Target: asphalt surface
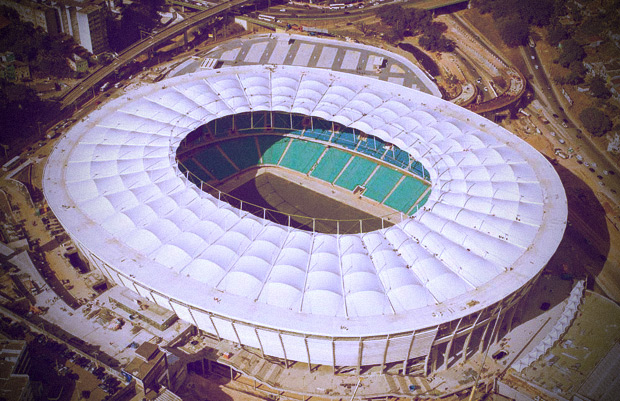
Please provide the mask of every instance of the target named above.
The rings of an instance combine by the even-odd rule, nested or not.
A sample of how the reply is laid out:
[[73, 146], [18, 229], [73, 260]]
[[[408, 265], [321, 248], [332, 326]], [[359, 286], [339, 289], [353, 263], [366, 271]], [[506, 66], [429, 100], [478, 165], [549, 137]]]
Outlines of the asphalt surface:
[[[620, 181], [615, 163], [607, 157], [592, 141], [589, 133], [580, 130], [579, 124], [572, 120], [572, 116], [566, 113], [562, 104], [568, 101], [562, 102], [557, 98], [562, 94], [557, 94], [554, 87], [550, 81], [539, 58], [535, 48], [527, 46], [522, 49], [529, 71], [534, 77], [532, 84], [535, 90], [536, 97], [547, 106], [546, 110], [550, 110], [551, 114], [546, 116], [558, 137], [566, 142], [566, 147], [571, 146], [575, 149], [579, 148], [578, 153], [588, 165], [583, 164], [582, 167], [590, 172], [594, 182], [600, 182], [598, 190], [604, 193], [616, 204], [620, 204]], [[614, 171], [610, 176], [609, 171]], [[598, 179], [599, 175], [603, 179]], [[593, 173], [590, 168], [594, 169]]]

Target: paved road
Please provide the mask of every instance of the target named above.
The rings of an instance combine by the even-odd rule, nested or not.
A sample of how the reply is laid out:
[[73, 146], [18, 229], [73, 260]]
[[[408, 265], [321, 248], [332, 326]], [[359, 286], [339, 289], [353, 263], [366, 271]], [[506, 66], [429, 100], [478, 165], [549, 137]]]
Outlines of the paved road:
[[[617, 167], [607, 156], [604, 150], [597, 147], [590, 138], [590, 134], [586, 132], [579, 133], [578, 128], [579, 124], [572, 111], [568, 111], [568, 103], [552, 84], [547, 75], [535, 49], [528, 46], [520, 49], [524, 58], [529, 72], [534, 77], [531, 81], [537, 97], [543, 105], [545, 115], [550, 122], [545, 128], [554, 130], [556, 137], [550, 139], [554, 146], [565, 149], [569, 147], [575, 148], [575, 153], [582, 156], [584, 163], [571, 168], [574, 174], [585, 182], [597, 196], [601, 204], [605, 203], [605, 196], [613, 202], [612, 206], [616, 211], [619, 203], [620, 181], [618, 176]], [[590, 271], [599, 287], [603, 289], [604, 293], [613, 300], [620, 300], [620, 289], [618, 285], [618, 279], [620, 273], [614, 263], [617, 259], [617, 255], [614, 251], [617, 247], [618, 235], [617, 231], [609, 230], [610, 239], [602, 238], [591, 226], [591, 222], [581, 216], [578, 212], [569, 208], [569, 219], [590, 242], [592, 247], [607, 257], [608, 261], [601, 271]], [[618, 220], [614, 213], [607, 211], [607, 220], [618, 227]], [[609, 241], [611, 249], [606, 250], [599, 247]], [[566, 144], [558, 145], [559, 138], [564, 140]], [[613, 171], [616, 173], [606, 175], [603, 171]], [[589, 270], [590, 266], [586, 265], [585, 268]]]
[[[528, 46], [522, 48], [522, 53], [530, 71], [534, 78], [533, 86], [537, 97], [548, 106], [552, 114], [547, 116], [558, 137], [565, 140], [567, 146], [572, 146], [590, 166], [582, 165], [583, 168], [588, 170], [591, 175], [592, 182], [600, 182], [598, 190], [604, 193], [617, 204], [620, 204], [620, 180], [617, 176], [617, 166], [593, 143], [588, 132], [579, 133], [579, 124], [572, 120], [570, 115], [565, 112], [558, 97], [554, 89], [534, 48]], [[605, 175], [603, 171], [615, 171], [615, 175]], [[596, 170], [591, 173], [590, 167]], [[599, 175], [603, 179], [598, 179]]]
[[194, 26], [199, 25], [209, 18], [224, 12], [236, 6], [251, 2], [253, 0], [230, 0], [207, 10], [199, 12], [184, 20], [176, 24], [167, 27], [161, 31], [132, 45], [126, 49], [111, 63], [98, 69], [65, 94], [61, 101], [61, 110], [72, 104], [85, 93], [115, 71], [132, 61], [139, 55], [160, 44], [182, 33], [187, 29]]

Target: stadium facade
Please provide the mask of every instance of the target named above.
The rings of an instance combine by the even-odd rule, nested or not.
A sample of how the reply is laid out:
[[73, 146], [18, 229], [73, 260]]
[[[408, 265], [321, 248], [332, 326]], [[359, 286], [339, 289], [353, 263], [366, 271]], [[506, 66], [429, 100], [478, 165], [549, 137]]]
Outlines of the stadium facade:
[[[402, 86], [359, 76], [292, 66], [245, 66], [193, 73], [135, 89], [105, 104], [76, 125], [56, 144], [44, 171], [44, 191], [49, 205], [83, 255], [112, 282], [126, 287], [164, 307], [213, 336], [258, 349], [264, 357], [279, 358], [287, 367], [292, 361], [358, 371], [373, 367], [396, 373], [427, 375], [486, 349], [519, 319], [519, 306], [562, 240], [567, 217], [567, 202], [560, 179], [548, 161], [524, 141], [486, 119], [443, 100]], [[401, 174], [389, 189], [369, 200], [400, 211], [394, 224], [372, 230], [326, 232], [275, 221], [223, 200], [223, 194], [203, 192], [205, 181], [215, 181], [245, 169], [235, 148], [256, 152], [259, 162], [347, 188], [364, 186], [369, 195], [382, 192], [372, 184], [372, 176], [388, 168]], [[219, 176], [179, 163], [178, 148], [189, 134], [201, 128], [203, 144], [211, 147], [208, 159], [221, 158], [236, 170]], [[347, 164], [334, 165], [338, 176], [358, 174], [359, 182], [328, 180], [329, 165], [317, 166], [336, 150], [349, 156]], [[426, 186], [409, 205], [391, 195], [407, 188], [398, 185], [416, 174]], [[293, 147], [320, 155], [303, 165], [284, 161]], [[361, 164], [372, 162], [367, 174], [345, 169], [356, 160]], [[321, 122], [321, 130], [308, 129], [308, 118]], [[349, 132], [349, 144], [334, 138], [342, 132]], [[367, 147], [368, 137], [382, 146]], [[276, 137], [270, 147], [263, 134]], [[239, 142], [252, 131], [253, 141]], [[226, 129], [217, 130], [218, 120]], [[395, 149], [407, 153], [397, 157]]]

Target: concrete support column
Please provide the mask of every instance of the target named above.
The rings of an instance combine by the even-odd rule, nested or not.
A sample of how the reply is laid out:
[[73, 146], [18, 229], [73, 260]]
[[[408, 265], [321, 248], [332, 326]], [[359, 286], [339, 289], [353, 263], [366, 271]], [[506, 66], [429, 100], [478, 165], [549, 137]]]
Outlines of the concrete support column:
[[467, 336], [463, 345], [461, 361], [461, 363], [464, 363], [466, 360], [467, 352], [469, 344], [475, 330], [475, 325], [471, 330], [469, 334]]
[[388, 334], [384, 351], [383, 356], [381, 368], [381, 372], [384, 373], [385, 373], [386, 362], [386, 358], [390, 340], [390, 338], [389, 334]]
[[507, 323], [508, 325], [507, 330], [509, 333], [512, 329], [513, 320], [516, 313], [516, 308], [517, 310], [518, 303], [515, 305], [513, 305], [509, 313], [510, 315], [508, 316], [510, 316]]
[[437, 371], [437, 350], [434, 346], [433, 348], [432, 346], [430, 355], [431, 363], [431, 369], [433, 372]]
[[482, 352], [484, 349], [485, 340], [487, 332], [491, 323], [494, 319], [493, 318], [495, 315], [495, 311], [494, 311], [489, 318], [489, 319], [485, 326], [482, 336], [479, 346], [479, 352]]
[[482, 315], [482, 311], [479, 311], [475, 321], [472, 326], [470, 332], [467, 336], [464, 343], [462, 352], [461, 363], [463, 363], [466, 361], [469, 345], [470, 342], [477, 327], [479, 320]]
[[283, 352], [285, 363], [285, 368], [288, 369], [289, 365], [285, 347], [283, 341], [281, 334], [281, 333], [278, 332], [278, 335]]
[[462, 323], [462, 317], [458, 322], [456, 327], [455, 328], [452, 333], [449, 341], [446, 347], [446, 350], [444, 354], [444, 362], [441, 370], [443, 370], [447, 369], [451, 351], [454, 340], [457, 332], [460, 327], [461, 321]]
[[332, 337], [331, 345], [332, 351], [332, 372], [335, 376], [336, 372], [336, 354], [335, 345], [335, 341]]
[[405, 358], [403, 362], [402, 368], [403, 374], [404, 375], [406, 374], [407, 366], [410, 355], [414, 340], [415, 336], [415, 331], [413, 331], [411, 335], [411, 338], [407, 353]]
[[356, 371], [358, 376], [362, 375], [361, 374], [362, 355], [363, 351], [363, 342], [362, 338], [359, 339], [358, 352], [358, 357]]
[[501, 331], [501, 329], [505, 315], [507, 314], [505, 313], [501, 313], [501, 311], [498, 317], [499, 321], [498, 320], [497, 328], [492, 339], [491, 340], [490, 344], [492, 344], [496, 343], [499, 339], [499, 334]]
[[307, 354], [307, 360], [309, 372], [311, 373], [312, 371], [311, 359], [310, 354], [307, 338], [307, 337], [304, 336], [304, 342]]

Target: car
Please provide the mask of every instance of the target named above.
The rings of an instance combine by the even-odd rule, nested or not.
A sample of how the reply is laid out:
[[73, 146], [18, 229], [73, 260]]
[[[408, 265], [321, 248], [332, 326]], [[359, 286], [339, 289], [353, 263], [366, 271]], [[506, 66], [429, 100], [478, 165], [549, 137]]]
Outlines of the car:
[[561, 138], [557, 140], [559, 141], [558, 142], [561, 144], [565, 144], [565, 140]]
[[534, 68], [538, 70], [539, 68], [539, 66], [538, 65], [533, 66], [536, 67]]

